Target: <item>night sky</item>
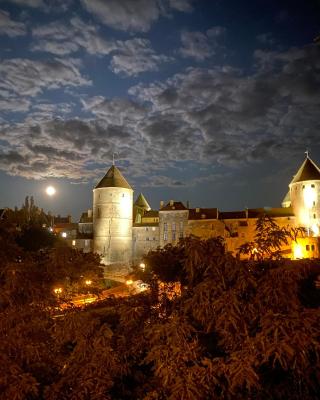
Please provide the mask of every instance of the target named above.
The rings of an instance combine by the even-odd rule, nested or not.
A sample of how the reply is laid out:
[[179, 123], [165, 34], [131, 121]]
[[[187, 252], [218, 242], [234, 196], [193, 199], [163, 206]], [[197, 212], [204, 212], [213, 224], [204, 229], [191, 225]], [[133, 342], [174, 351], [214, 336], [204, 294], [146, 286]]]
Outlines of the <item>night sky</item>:
[[[213, 0], [0, 0], [0, 207], [21, 205], [26, 195], [34, 196], [36, 204], [55, 213], [70, 214], [77, 220], [81, 212], [92, 206], [92, 189], [111, 165], [113, 152], [117, 152], [116, 163], [135, 190], [135, 198], [141, 190], [154, 208], [158, 208], [160, 200], [188, 200], [193, 207], [217, 207], [222, 210], [236, 210], [248, 207], [279, 206], [293, 175], [303, 161], [307, 148], [314, 162], [320, 163], [320, 45], [313, 41], [320, 33], [320, 1]], [[57, 188], [57, 195], [48, 199], [43, 189], [51, 183]]]

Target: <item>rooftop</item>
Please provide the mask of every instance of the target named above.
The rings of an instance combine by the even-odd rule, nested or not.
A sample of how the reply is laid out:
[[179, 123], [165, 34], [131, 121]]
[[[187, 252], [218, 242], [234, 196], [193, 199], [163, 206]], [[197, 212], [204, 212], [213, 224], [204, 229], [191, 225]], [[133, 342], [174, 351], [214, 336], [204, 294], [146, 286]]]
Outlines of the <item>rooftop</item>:
[[163, 207], [158, 211], [177, 211], [188, 210], [183, 204], [182, 202], [171, 201], [168, 203]]
[[320, 180], [320, 170], [316, 164], [307, 156], [303, 163], [294, 177], [290, 184], [291, 184], [304, 181], [315, 180]]
[[114, 165], [113, 164], [106, 174], [97, 185], [94, 189], [110, 187], [115, 187], [131, 189], [132, 190], [131, 186], [129, 184], [123, 176], [119, 169]]

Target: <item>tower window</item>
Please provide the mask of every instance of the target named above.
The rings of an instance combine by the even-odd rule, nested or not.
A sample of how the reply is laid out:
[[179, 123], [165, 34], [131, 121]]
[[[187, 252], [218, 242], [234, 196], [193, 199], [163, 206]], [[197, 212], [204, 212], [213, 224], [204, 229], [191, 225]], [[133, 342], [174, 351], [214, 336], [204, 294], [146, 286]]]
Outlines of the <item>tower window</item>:
[[311, 184], [311, 188], [315, 188], [315, 185], [313, 184]]
[[312, 244], [311, 246], [311, 250], [314, 251], [315, 250], [315, 246]]
[[316, 214], [313, 214], [313, 218], [316, 219]]
[[309, 251], [310, 249], [310, 245], [306, 245], [306, 251]]
[[101, 216], [101, 212], [99, 207], [98, 206], [97, 213], [97, 217], [100, 218]]

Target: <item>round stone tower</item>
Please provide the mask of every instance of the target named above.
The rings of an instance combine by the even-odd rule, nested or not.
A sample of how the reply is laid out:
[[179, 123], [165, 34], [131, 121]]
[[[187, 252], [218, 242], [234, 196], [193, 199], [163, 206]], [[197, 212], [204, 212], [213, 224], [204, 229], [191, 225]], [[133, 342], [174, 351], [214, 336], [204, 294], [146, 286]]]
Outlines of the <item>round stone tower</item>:
[[133, 191], [131, 187], [125, 179], [117, 167], [113, 165], [98, 184], [93, 191], [93, 250], [102, 256], [102, 261], [105, 265], [116, 264], [129, 265], [132, 260], [132, 220], [133, 198]]
[[289, 185], [289, 189], [291, 205], [296, 218], [296, 225], [307, 228], [310, 235], [319, 236], [320, 218], [320, 171], [316, 164], [307, 156], [305, 160]]

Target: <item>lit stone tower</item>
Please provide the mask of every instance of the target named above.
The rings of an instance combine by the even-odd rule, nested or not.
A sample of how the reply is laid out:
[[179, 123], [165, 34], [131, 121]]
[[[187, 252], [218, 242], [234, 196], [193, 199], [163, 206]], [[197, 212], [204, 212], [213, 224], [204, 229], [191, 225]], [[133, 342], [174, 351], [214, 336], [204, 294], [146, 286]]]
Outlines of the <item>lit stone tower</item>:
[[314, 162], [310, 159], [308, 153], [306, 158], [291, 182], [289, 185], [289, 189], [291, 205], [296, 218], [296, 225], [299, 226], [306, 227], [310, 235], [319, 236], [320, 218], [320, 170]]
[[133, 197], [133, 191], [131, 187], [125, 179], [117, 167], [114, 164], [98, 184], [93, 191], [93, 245], [94, 251], [102, 256], [102, 261], [105, 265], [116, 264], [127, 265], [131, 263], [132, 257], [132, 219]]

